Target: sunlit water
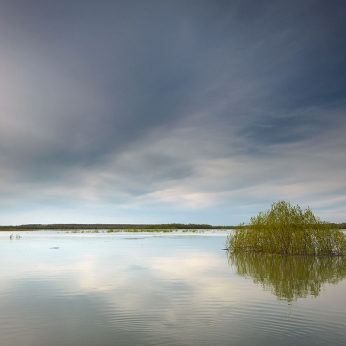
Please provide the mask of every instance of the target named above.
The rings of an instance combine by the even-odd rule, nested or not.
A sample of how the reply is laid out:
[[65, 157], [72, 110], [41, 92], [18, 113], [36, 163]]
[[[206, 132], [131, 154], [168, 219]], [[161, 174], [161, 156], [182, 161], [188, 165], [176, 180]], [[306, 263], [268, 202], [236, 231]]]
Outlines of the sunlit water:
[[124, 345], [327, 345], [346, 345], [346, 258], [286, 258], [270, 256], [228, 256], [224, 250], [227, 232], [198, 234], [176, 233], [100, 233], [82, 234], [47, 232], [17, 232], [23, 238], [10, 240], [8, 232], [0, 232], [0, 346], [40, 346], [81, 345], [85, 346]]

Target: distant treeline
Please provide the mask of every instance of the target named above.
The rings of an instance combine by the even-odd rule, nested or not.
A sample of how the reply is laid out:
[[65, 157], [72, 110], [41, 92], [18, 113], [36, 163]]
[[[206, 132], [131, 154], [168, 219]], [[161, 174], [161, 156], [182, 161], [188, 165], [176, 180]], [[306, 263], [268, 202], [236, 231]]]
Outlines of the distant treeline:
[[[138, 230], [155, 229], [233, 229], [246, 228], [246, 225], [230, 226], [214, 226], [207, 224], [189, 224], [174, 223], [170, 224], [34, 224], [11, 226], [0, 226], [0, 231], [11, 230], [86, 230], [90, 229], [94, 230], [107, 229], [134, 229]], [[330, 227], [340, 229], [346, 229], [346, 223], [330, 223]]]
[[346, 229], [346, 222], [342, 223], [338, 223], [340, 224], [334, 223], [330, 223], [331, 228], [344, 229]]
[[226, 229], [235, 228], [235, 226], [214, 226], [206, 224], [186, 224], [174, 223], [172, 224], [108, 224], [33, 224], [13, 226], [0, 226], [0, 230], [67, 230], [108, 229], [169, 229]]
[[[346, 227], [346, 223], [327, 223], [330, 228], [333, 229], [344, 229], [345, 231]], [[230, 228], [237, 229], [247, 229], [248, 227], [248, 225], [247, 224], [243, 224], [241, 225], [232, 227]]]

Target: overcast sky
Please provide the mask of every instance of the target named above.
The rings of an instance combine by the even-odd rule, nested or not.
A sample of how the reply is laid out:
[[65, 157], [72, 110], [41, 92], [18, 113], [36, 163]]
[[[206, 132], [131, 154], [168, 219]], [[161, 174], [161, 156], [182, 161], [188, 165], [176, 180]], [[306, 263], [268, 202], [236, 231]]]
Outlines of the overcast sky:
[[248, 221], [251, 216], [269, 208], [271, 203], [282, 200], [310, 208], [325, 221], [346, 222], [346, 2], [342, 0], [232, 1], [174, 0], [170, 1], [0, 0], [0, 224], [53, 223], [209, 223], [215, 225], [232, 225]]

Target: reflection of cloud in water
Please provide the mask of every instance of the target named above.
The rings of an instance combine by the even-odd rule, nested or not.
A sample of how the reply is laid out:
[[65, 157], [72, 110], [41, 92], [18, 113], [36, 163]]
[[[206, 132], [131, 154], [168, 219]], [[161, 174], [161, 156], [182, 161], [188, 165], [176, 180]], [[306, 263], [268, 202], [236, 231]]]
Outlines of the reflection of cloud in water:
[[299, 298], [305, 298], [310, 295], [316, 298], [325, 284], [336, 284], [341, 281], [346, 277], [346, 257], [324, 257], [302, 256], [272, 256], [250, 253], [234, 253], [228, 252], [229, 263], [236, 268], [238, 276], [250, 276], [256, 284], [261, 284], [265, 290], [269, 290], [279, 299], [289, 301], [295, 301]]
[[[315, 313], [317, 304], [331, 323], [331, 329], [339, 324], [341, 314], [345, 309], [345, 303], [336, 298], [331, 302], [321, 298], [313, 301], [312, 309], [307, 306], [311, 300], [300, 301], [302, 307], [295, 320], [286, 322], [287, 304], [279, 304], [272, 295], [259, 289], [250, 281], [233, 274], [222, 251], [223, 240], [215, 237], [165, 237], [125, 242], [114, 240], [105, 243], [103, 238], [95, 239], [93, 244], [81, 237], [75, 242], [61, 237], [61, 242], [54, 240], [60, 251], [51, 251], [45, 242], [19, 242], [10, 248], [4, 245], [0, 254], [0, 260], [12, 259], [11, 266], [1, 266], [0, 271], [1, 282], [0, 291], [0, 332], [1, 346], [23, 345], [28, 344], [37, 346], [74, 345], [169, 345], [199, 345], [204, 343], [210, 345], [240, 344], [245, 336], [245, 344], [258, 344], [258, 338], [262, 336], [262, 345], [274, 344], [286, 334], [300, 339], [306, 330], [323, 331], [322, 340], [338, 340], [338, 334], [328, 335], [320, 327], [325, 325], [325, 317], [321, 323]], [[309, 340], [318, 341], [322, 335], [311, 338], [309, 333]], [[335, 298], [343, 296], [343, 290]]]
[[[141, 344], [142, 340], [161, 340], [162, 344], [182, 344], [197, 345], [206, 337], [205, 328], [211, 331], [222, 312], [234, 296], [235, 291], [229, 292], [229, 280], [227, 264], [222, 257], [203, 251], [167, 250], [167, 256], [141, 256], [139, 252], [131, 251], [118, 253], [111, 258], [106, 254], [85, 254], [71, 264], [55, 262], [39, 265], [29, 276], [18, 268], [16, 278], [11, 278], [12, 288], [4, 294], [10, 296], [11, 300], [3, 300], [0, 307], [6, 313], [7, 319], [4, 323], [4, 331], [10, 324], [22, 326], [22, 334], [28, 334], [30, 343], [41, 346], [43, 340], [51, 345], [63, 343], [64, 337], [77, 338], [83, 329], [81, 337], [84, 345], [91, 345], [96, 343], [109, 344], [115, 340], [124, 339], [120, 344], [127, 345]], [[10, 334], [5, 345], [15, 344], [19, 339], [12, 339]], [[37, 295], [39, 291], [41, 304], [37, 305]], [[65, 330], [65, 336], [59, 335], [59, 330]], [[218, 328], [226, 328], [219, 320]], [[98, 335], [98, 341], [91, 335]], [[21, 301], [17, 304], [18, 296]], [[49, 336], [53, 339], [50, 343]]]

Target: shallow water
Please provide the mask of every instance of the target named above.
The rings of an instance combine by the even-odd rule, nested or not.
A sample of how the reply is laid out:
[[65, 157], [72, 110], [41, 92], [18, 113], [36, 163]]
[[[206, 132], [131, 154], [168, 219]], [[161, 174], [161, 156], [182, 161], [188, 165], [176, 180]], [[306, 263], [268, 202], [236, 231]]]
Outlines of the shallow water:
[[0, 232], [0, 342], [1, 346], [116, 345], [295, 345], [346, 345], [346, 258], [287, 258], [272, 256], [230, 256], [223, 250], [226, 239], [226, 232], [195, 234], [179, 233], [93, 233], [81, 234], [61, 232], [42, 231], [38, 232], [15, 232], [23, 237], [18, 240], [9, 240], [9, 232]]

